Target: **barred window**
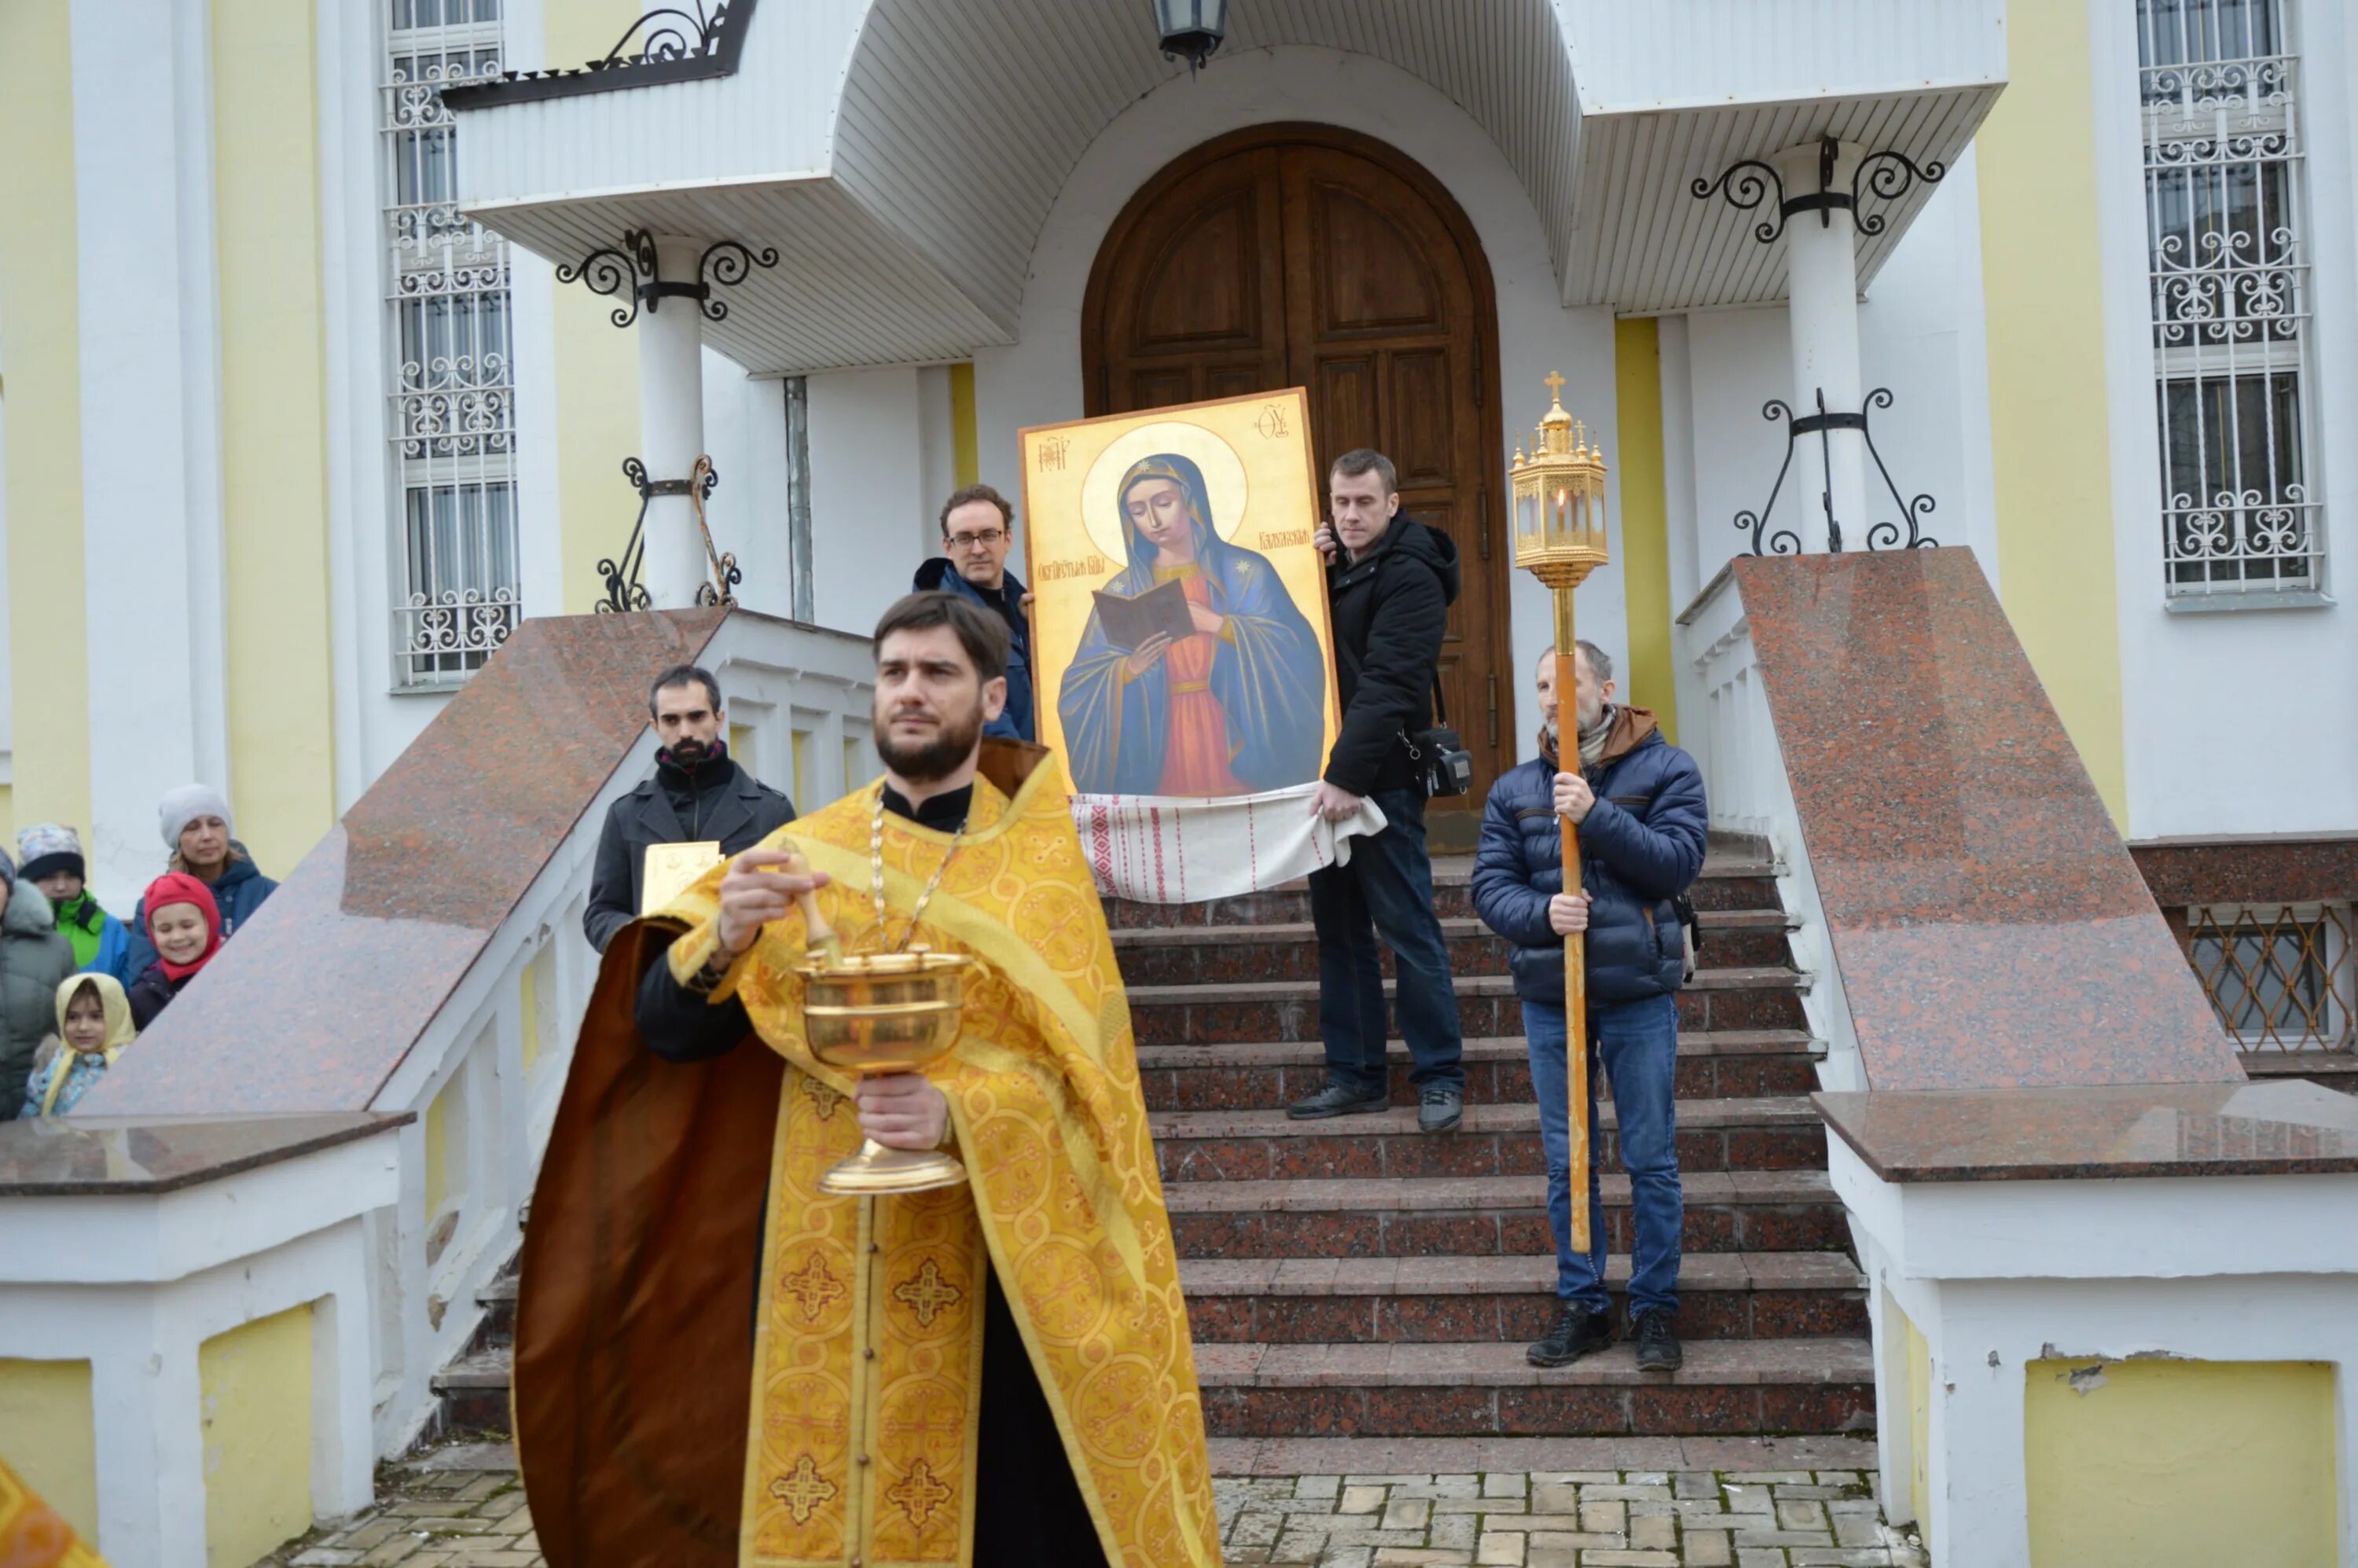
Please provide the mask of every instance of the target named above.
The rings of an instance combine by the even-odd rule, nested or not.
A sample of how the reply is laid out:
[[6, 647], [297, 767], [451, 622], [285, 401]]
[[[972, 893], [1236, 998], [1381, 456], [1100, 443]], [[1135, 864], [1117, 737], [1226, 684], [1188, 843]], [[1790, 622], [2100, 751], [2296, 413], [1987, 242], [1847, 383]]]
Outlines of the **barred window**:
[[387, 327], [392, 369], [388, 428], [401, 498], [394, 629], [395, 685], [407, 689], [460, 683], [506, 640], [521, 615], [514, 489], [514, 426], [508, 263], [504, 243], [459, 214], [455, 200], [455, 124], [438, 96], [442, 86], [495, 77], [501, 69], [501, 0], [391, 0], [383, 116], [384, 232], [390, 251]]
[[2339, 1049], [2353, 1044], [2353, 989], [2352, 909], [2348, 903], [2196, 906], [2187, 911], [2192, 965], [2223, 1024], [2246, 1049]]
[[2166, 594], [2174, 599], [2322, 588], [2320, 501], [2308, 469], [2309, 276], [2303, 195], [2296, 53], [2286, 30], [2285, 0], [2137, 0], [2151, 304], [2160, 443]]

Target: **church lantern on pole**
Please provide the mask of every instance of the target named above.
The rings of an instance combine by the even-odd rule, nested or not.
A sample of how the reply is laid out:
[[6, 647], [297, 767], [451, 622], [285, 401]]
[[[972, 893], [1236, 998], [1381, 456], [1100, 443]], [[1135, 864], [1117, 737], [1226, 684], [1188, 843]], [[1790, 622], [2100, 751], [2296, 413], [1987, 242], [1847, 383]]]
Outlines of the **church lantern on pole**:
[[[1516, 566], [1535, 575], [1552, 592], [1559, 764], [1578, 765], [1578, 714], [1575, 661], [1574, 591], [1578, 584], [1606, 561], [1606, 469], [1600, 451], [1587, 444], [1585, 430], [1561, 406], [1562, 375], [1545, 377], [1552, 405], [1534, 432], [1529, 457], [1518, 447], [1511, 470]], [[1572, 1248], [1584, 1253], [1591, 1246], [1588, 1198], [1590, 1163], [1584, 935], [1575, 933], [1564, 938], [1569, 1100]], [[1576, 826], [1560, 817], [1564, 890], [1571, 892], [1582, 885]]]

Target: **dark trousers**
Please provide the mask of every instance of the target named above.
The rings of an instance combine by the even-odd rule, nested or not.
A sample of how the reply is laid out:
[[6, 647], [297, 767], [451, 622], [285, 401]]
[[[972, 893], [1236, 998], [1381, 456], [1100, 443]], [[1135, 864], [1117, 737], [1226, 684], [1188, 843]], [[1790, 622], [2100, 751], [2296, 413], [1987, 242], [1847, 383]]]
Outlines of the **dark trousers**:
[[1413, 790], [1381, 790], [1370, 795], [1389, 822], [1379, 835], [1352, 838], [1349, 860], [1312, 873], [1308, 880], [1320, 957], [1320, 1025], [1329, 1080], [1369, 1095], [1386, 1087], [1388, 1029], [1377, 938], [1393, 950], [1397, 977], [1397, 1009], [1401, 1031], [1413, 1061], [1412, 1081], [1420, 1087], [1463, 1087], [1462, 1036], [1446, 944], [1434, 908], [1422, 795]]

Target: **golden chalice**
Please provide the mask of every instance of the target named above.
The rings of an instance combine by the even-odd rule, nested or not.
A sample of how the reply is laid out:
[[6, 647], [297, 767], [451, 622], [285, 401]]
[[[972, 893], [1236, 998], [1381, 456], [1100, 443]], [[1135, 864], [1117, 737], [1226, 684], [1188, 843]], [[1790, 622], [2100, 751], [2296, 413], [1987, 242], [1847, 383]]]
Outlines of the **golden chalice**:
[[[851, 955], [832, 960], [817, 951], [795, 970], [806, 982], [805, 1036], [814, 1055], [829, 1065], [860, 1077], [922, 1070], [951, 1051], [959, 1038], [964, 985], [977, 960], [914, 944], [902, 953]], [[859, 1152], [834, 1165], [820, 1178], [820, 1188], [831, 1194], [855, 1195], [914, 1193], [957, 1184], [968, 1179], [961, 1161], [945, 1152], [889, 1149], [869, 1139]]]

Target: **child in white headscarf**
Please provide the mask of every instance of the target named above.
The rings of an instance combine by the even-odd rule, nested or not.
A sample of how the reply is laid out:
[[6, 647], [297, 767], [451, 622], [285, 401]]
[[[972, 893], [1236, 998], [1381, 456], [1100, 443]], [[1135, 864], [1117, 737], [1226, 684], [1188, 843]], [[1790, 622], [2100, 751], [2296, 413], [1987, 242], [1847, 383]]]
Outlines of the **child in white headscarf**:
[[55, 1003], [61, 1045], [29, 1079], [21, 1116], [27, 1118], [66, 1114], [114, 1062], [135, 1036], [131, 1007], [124, 987], [112, 976], [101, 972], [72, 975], [58, 986]]

